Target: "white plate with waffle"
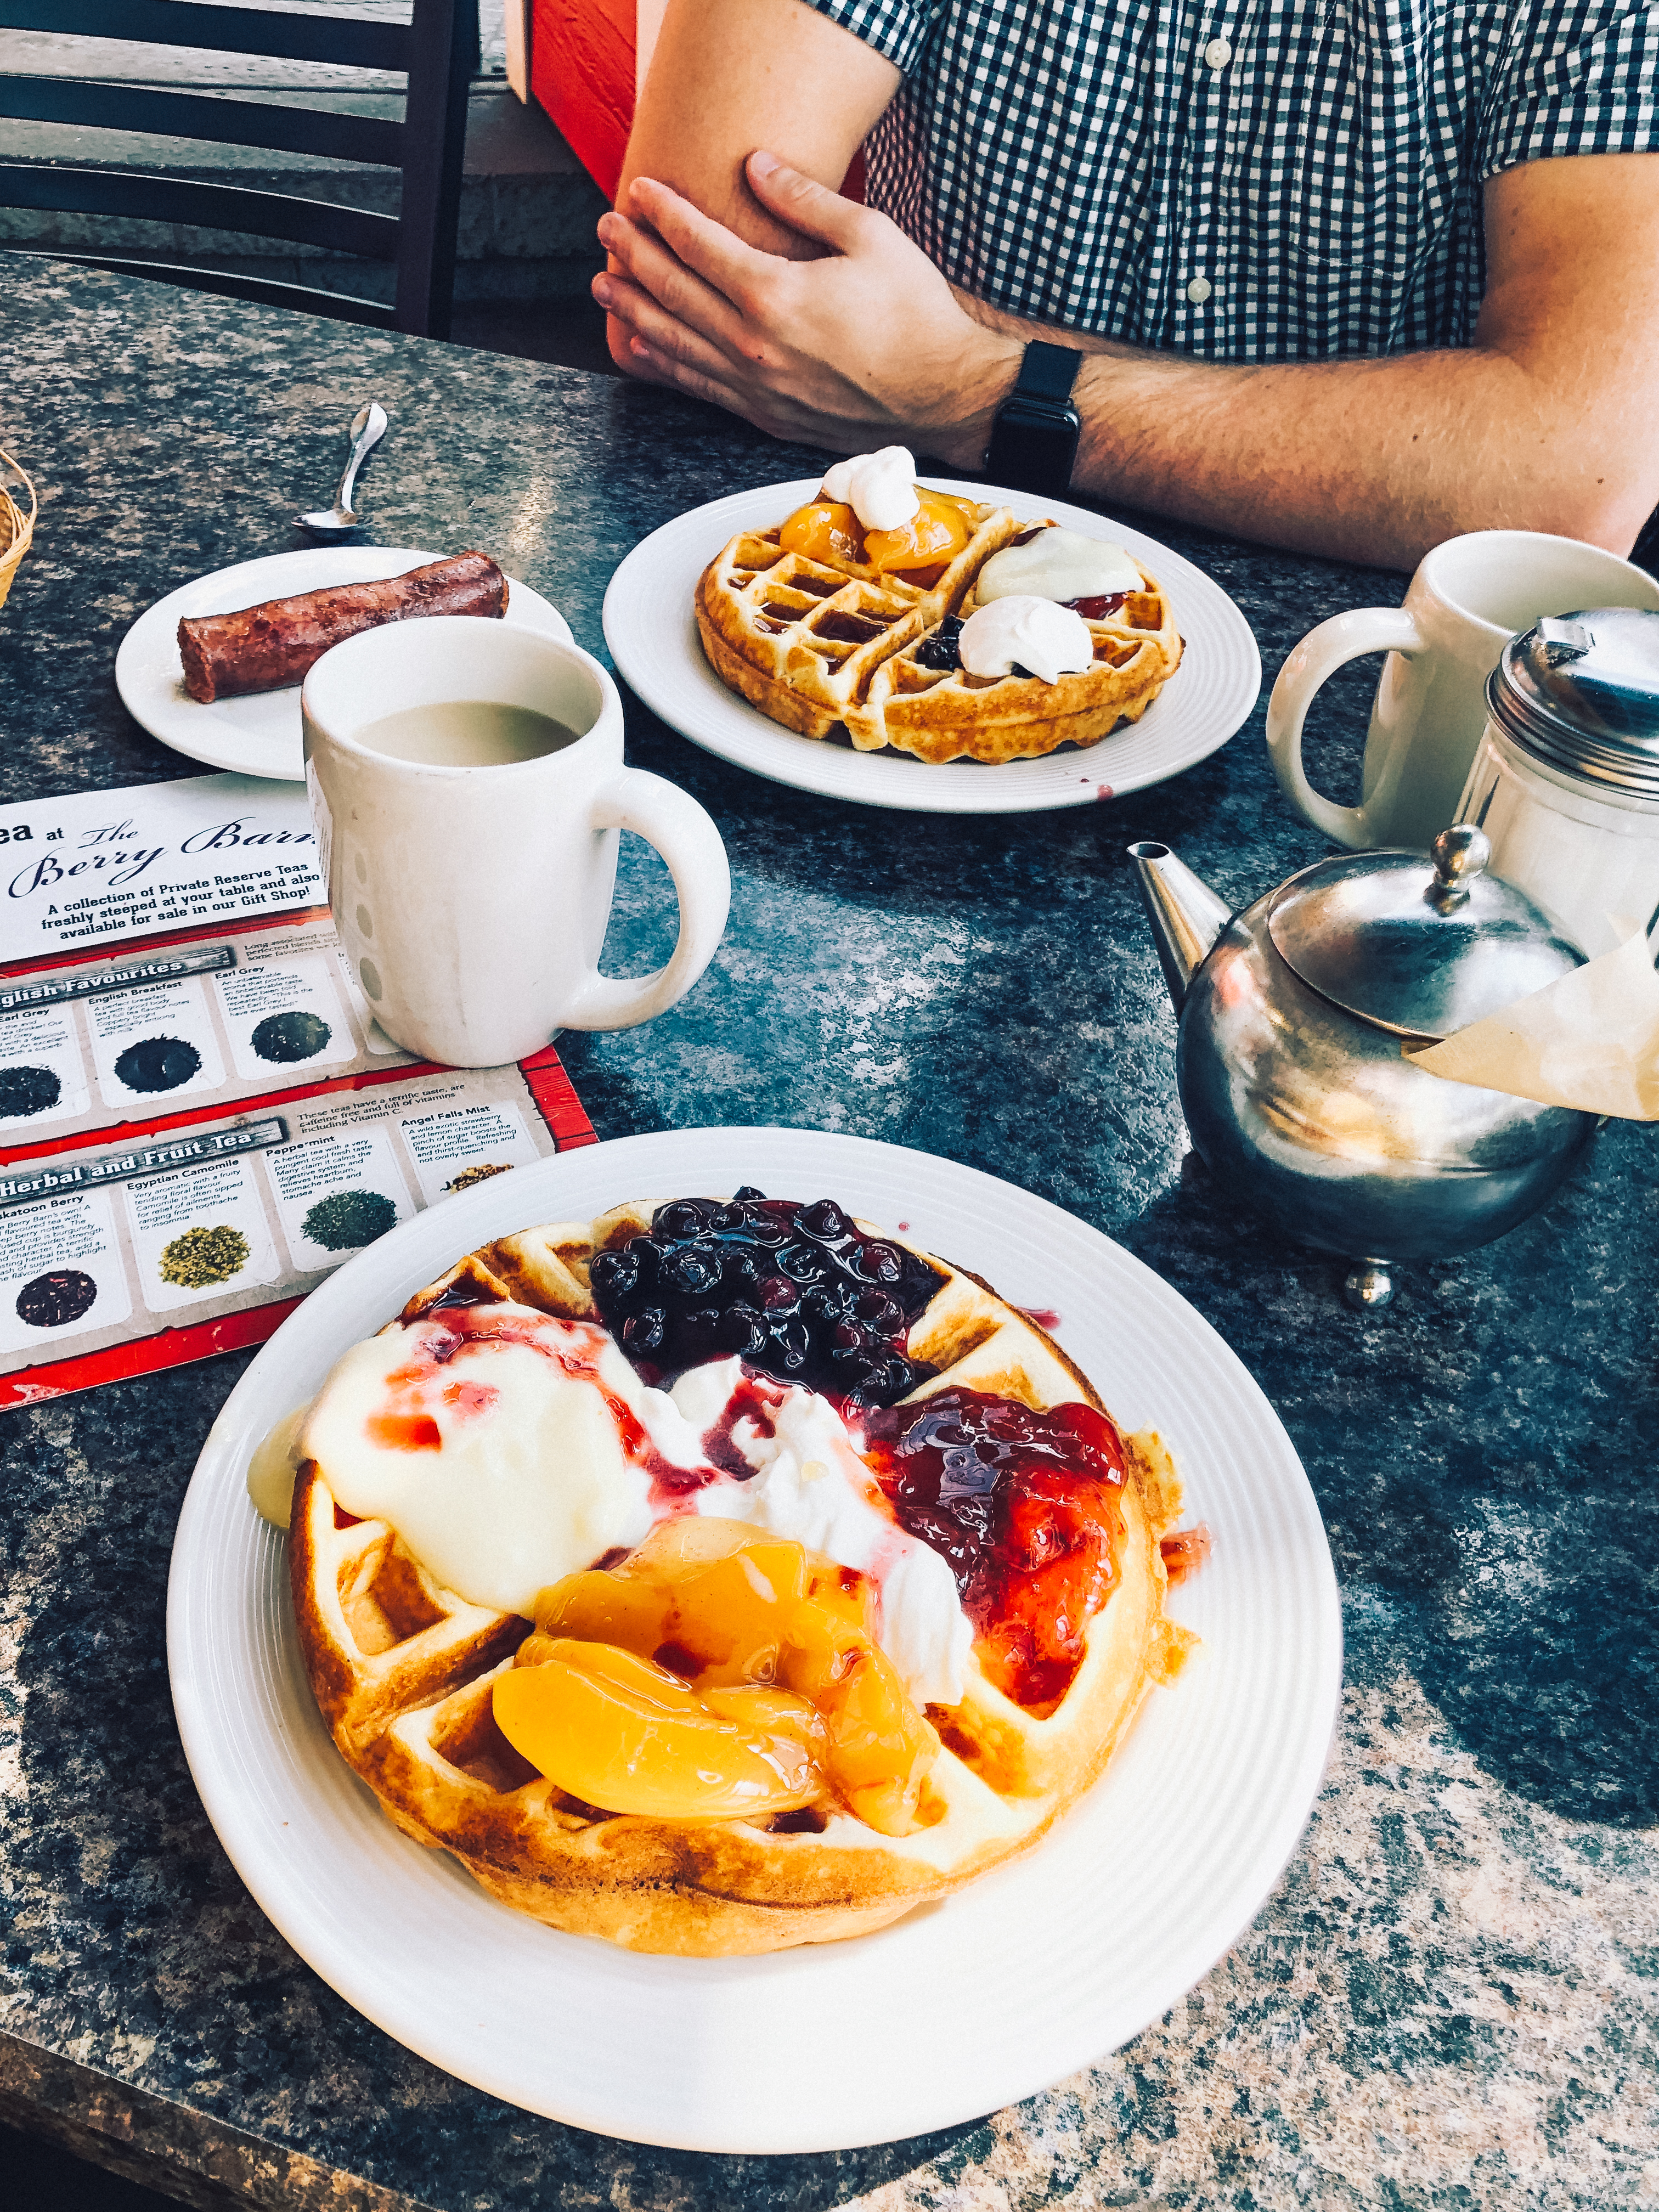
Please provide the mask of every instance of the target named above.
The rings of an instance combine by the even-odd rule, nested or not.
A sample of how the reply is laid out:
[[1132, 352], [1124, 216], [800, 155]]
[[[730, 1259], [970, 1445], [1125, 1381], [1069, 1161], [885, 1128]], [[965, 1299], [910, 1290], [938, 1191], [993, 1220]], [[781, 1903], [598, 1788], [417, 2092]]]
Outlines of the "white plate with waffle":
[[981, 503], [994, 502], [1121, 545], [1159, 580], [1186, 647], [1180, 665], [1139, 720], [1124, 723], [1096, 744], [993, 764], [969, 760], [926, 762], [890, 749], [859, 752], [843, 738], [816, 738], [781, 726], [727, 687], [709, 664], [699, 636], [693, 600], [703, 568], [739, 531], [771, 531], [819, 490], [817, 478], [757, 488], [703, 505], [657, 530], [625, 556], [607, 588], [602, 620], [616, 669], [653, 713], [703, 749], [772, 781], [831, 797], [909, 811], [964, 813], [1017, 812], [1092, 804], [1167, 780], [1209, 757], [1244, 723], [1261, 690], [1261, 660], [1248, 621], [1228, 595], [1196, 566], [1151, 537], [1070, 504], [944, 478], [922, 477], [922, 485]]
[[[1176, 2003], [1249, 1924], [1295, 1846], [1323, 1772], [1341, 1684], [1340, 1612], [1320, 1514], [1291, 1442], [1257, 1385], [1215, 1333], [1168, 1285], [1095, 1230], [1031, 1194], [965, 1166], [851, 1136], [764, 1128], [662, 1133], [578, 1150], [462, 1194], [390, 1232], [314, 1291], [259, 1354], [228, 1400], [203, 1451], [179, 1519], [169, 1587], [168, 1651], [176, 1712], [192, 1773], [218, 1835], [252, 1893], [289, 1943], [352, 2004], [409, 2047], [487, 2093], [566, 2123], [630, 2139], [714, 2153], [808, 2153], [899, 2138], [960, 2123], [1032, 2094], [1124, 2042]], [[1213, 1558], [1170, 1602], [1205, 1647], [1171, 1690], [1157, 1692], [1107, 1772], [1029, 1856], [874, 1935], [755, 1958], [651, 1957], [545, 1928], [490, 1899], [456, 1863], [398, 1835], [333, 1747], [301, 1663], [281, 1538], [255, 1516], [244, 1488], [251, 1452], [276, 1421], [313, 1394], [336, 1358], [468, 1249], [533, 1222], [589, 1218], [630, 1194], [729, 1192], [748, 1181], [776, 1195], [826, 1196], [990, 1279], [1009, 1297], [1059, 1311], [1054, 1334], [1125, 1426], [1157, 1425], [1186, 1479], [1188, 1513], [1213, 1531]]]
[[[179, 619], [240, 610], [263, 602], [343, 585], [386, 580], [444, 557], [423, 550], [351, 544], [305, 547], [246, 562], [183, 584], [145, 611], [127, 631], [118, 650], [115, 672], [118, 691], [128, 712], [149, 733], [179, 753], [216, 769], [276, 780], [303, 782], [305, 775], [299, 685], [199, 703], [186, 693], [178, 640]], [[509, 575], [507, 622], [568, 642], [570, 628], [558, 610], [531, 587]]]

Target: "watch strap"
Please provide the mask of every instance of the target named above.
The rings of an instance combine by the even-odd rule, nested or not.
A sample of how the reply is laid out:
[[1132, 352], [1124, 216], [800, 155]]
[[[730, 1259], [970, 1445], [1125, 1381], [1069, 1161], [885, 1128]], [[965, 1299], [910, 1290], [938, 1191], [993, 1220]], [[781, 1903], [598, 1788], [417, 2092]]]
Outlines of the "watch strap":
[[1042, 496], [1062, 497], [1067, 490], [1080, 437], [1080, 417], [1070, 396], [1082, 356], [1077, 349], [1033, 340], [1025, 348], [1018, 380], [994, 416], [984, 464], [985, 472], [993, 482]]
[[1014, 391], [1020, 396], [1062, 404], [1068, 402], [1082, 358], [1080, 351], [1040, 341], [1030, 341], [1026, 348]]

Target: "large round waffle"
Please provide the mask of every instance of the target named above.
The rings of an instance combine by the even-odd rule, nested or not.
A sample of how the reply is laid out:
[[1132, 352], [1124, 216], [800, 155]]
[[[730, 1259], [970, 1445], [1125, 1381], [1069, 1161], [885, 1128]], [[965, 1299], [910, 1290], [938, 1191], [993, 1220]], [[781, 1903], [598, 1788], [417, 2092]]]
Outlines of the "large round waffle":
[[[1122, 1553], [1114, 1593], [1088, 1623], [1084, 1662], [1058, 1707], [1042, 1719], [1003, 1697], [971, 1657], [961, 1705], [928, 1709], [944, 1747], [927, 1786], [923, 1826], [904, 1838], [881, 1837], [847, 1814], [832, 1814], [821, 1833], [779, 1832], [739, 1820], [681, 1822], [609, 1814], [567, 1797], [513, 1752], [492, 1717], [492, 1684], [530, 1630], [528, 1622], [471, 1604], [437, 1585], [385, 1521], [352, 1519], [337, 1508], [325, 1468], [304, 1462], [295, 1493], [288, 1552], [301, 1647], [314, 1695], [340, 1750], [406, 1835], [449, 1850], [497, 1898], [547, 1923], [643, 1950], [700, 1954], [762, 1952], [869, 1931], [1027, 1848], [1101, 1771], [1150, 1686], [1175, 1674], [1191, 1639], [1163, 1613], [1166, 1579], [1159, 1541], [1179, 1512], [1180, 1488], [1160, 1439], [1149, 1432], [1128, 1439]], [[1048, 1336], [977, 1278], [924, 1253], [945, 1280], [909, 1334], [910, 1355], [939, 1370], [915, 1395], [957, 1387], [1019, 1399], [1036, 1408], [1098, 1397]], [[513, 1301], [563, 1316], [592, 1316], [586, 1268], [594, 1253], [646, 1230], [654, 1206], [625, 1205], [590, 1224], [536, 1228], [483, 1248], [412, 1299], [393, 1327], [423, 1317], [446, 1297]]]
[[1107, 617], [1089, 620], [1094, 664], [1050, 685], [1031, 676], [976, 678], [958, 668], [930, 668], [920, 655], [928, 636], [945, 617], [975, 611], [976, 579], [988, 558], [1024, 529], [1007, 508], [978, 507], [970, 540], [928, 590], [858, 567], [836, 568], [782, 550], [778, 532], [740, 532], [702, 572], [695, 605], [705, 653], [722, 681], [775, 721], [817, 739], [843, 732], [860, 751], [890, 747], [933, 763], [967, 758], [994, 763], [1049, 754], [1063, 744], [1093, 745], [1122, 722], [1138, 720], [1181, 663], [1182, 643], [1166, 592], [1138, 562], [1142, 585]]
[[724, 682], [776, 722], [817, 738], [851, 726], [848, 714], [865, 696], [883, 659], [958, 610], [985, 560], [1012, 535], [1017, 526], [1008, 509], [975, 507], [970, 540], [927, 588], [857, 565], [834, 567], [782, 548], [778, 532], [738, 533], [705, 569], [697, 588], [695, 608], [705, 653]]

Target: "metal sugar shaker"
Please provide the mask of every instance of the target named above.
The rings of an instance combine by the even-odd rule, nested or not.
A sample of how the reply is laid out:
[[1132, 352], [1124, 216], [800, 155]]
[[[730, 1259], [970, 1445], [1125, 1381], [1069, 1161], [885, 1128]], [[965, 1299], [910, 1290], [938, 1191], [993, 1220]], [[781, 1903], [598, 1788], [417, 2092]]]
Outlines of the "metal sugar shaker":
[[1613, 950], [1638, 929], [1650, 930], [1659, 914], [1659, 613], [1628, 608], [1599, 608], [1544, 620], [1510, 641], [1487, 684], [1488, 720], [1459, 805], [1459, 821], [1481, 828], [1492, 845], [1492, 871], [1524, 892], [1590, 958]]

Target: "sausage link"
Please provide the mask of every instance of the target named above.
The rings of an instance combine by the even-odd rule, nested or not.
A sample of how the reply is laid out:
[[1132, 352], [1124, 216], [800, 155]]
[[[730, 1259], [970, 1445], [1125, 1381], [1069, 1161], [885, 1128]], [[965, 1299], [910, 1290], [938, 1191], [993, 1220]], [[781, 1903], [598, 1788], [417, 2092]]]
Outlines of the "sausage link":
[[335, 644], [364, 629], [414, 617], [463, 615], [500, 618], [507, 609], [509, 586], [497, 564], [486, 555], [474, 550], [382, 580], [326, 588], [222, 615], [180, 619], [178, 634], [186, 690], [192, 699], [206, 705], [219, 698], [276, 690], [299, 684], [313, 664]]

